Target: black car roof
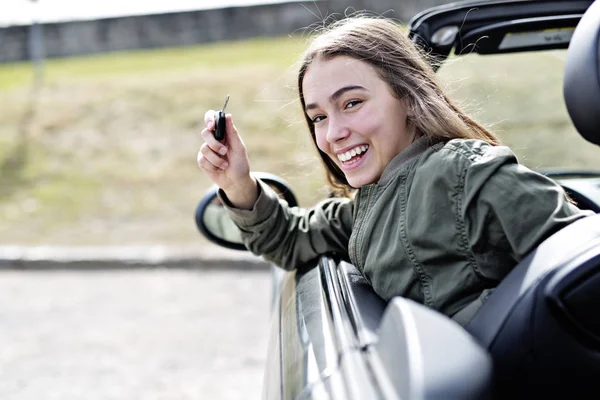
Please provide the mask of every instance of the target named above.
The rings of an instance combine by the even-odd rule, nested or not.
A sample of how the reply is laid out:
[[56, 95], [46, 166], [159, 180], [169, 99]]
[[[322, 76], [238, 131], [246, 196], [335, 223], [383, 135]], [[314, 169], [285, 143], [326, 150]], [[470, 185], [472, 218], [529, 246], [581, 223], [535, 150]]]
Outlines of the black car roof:
[[583, 14], [593, 2], [593, 0], [502, 0], [500, 1], [472, 1], [448, 4], [430, 8], [415, 16], [409, 23], [409, 37], [441, 62], [453, 51], [457, 55], [470, 53], [489, 54], [567, 48], [574, 29]]

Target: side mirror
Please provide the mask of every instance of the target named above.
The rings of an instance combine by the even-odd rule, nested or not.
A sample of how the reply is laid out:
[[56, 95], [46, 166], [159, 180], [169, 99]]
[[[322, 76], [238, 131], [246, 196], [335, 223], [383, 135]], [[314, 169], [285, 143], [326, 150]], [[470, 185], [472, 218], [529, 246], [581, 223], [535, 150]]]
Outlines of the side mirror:
[[[217, 195], [218, 191], [218, 187], [214, 184], [203, 196], [196, 209], [195, 216], [196, 225], [203, 236], [213, 243], [226, 248], [238, 250], [247, 250], [241, 239], [241, 233], [230, 217]], [[270, 187], [278, 194], [280, 198], [286, 201], [290, 207], [298, 206], [298, 202], [289, 185], [282, 179], [275, 175], [258, 172], [251, 175], [260, 179]]]

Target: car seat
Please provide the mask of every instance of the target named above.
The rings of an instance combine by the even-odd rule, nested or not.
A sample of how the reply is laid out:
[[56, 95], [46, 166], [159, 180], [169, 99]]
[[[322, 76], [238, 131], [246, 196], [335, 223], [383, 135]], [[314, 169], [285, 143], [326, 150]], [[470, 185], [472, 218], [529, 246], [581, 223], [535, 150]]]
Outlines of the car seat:
[[[465, 328], [492, 354], [494, 364], [494, 392], [497, 398], [573, 398], [599, 397], [600, 389], [600, 215], [594, 215], [575, 222], [550, 237], [518, 264], [500, 284]], [[576, 128], [585, 139], [600, 146], [600, 25], [600, 2], [596, 1], [590, 6], [577, 26], [568, 49], [564, 82], [564, 95], [568, 111]]]

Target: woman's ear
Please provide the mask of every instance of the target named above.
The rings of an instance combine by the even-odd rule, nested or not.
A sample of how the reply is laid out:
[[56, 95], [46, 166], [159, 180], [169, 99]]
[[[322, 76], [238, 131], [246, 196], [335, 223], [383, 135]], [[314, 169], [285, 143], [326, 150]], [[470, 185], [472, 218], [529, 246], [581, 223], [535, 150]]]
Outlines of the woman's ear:
[[415, 114], [414, 108], [412, 103], [409, 99], [405, 97], [401, 101], [403, 105], [406, 115], [409, 118], [414, 118]]

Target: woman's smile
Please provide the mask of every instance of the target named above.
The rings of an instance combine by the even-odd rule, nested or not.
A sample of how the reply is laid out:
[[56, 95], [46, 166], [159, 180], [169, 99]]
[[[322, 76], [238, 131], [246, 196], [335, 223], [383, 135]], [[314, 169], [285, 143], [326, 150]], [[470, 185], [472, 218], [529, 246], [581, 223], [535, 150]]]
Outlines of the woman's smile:
[[365, 158], [367, 156], [367, 152], [370, 146], [366, 144], [355, 146], [348, 150], [341, 151], [336, 154], [340, 164], [342, 170], [347, 170], [355, 168], [359, 166]]

